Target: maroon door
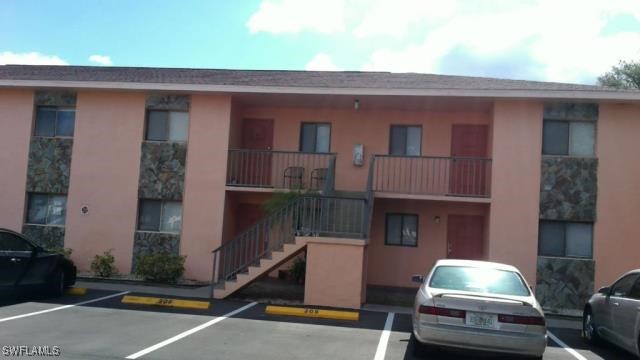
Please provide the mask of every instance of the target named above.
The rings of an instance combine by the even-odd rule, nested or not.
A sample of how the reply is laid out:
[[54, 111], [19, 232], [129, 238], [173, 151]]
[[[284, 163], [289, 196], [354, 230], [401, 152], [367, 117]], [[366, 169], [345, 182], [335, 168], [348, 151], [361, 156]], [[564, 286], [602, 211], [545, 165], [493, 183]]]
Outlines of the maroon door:
[[238, 177], [241, 184], [255, 186], [271, 186], [271, 173], [272, 155], [270, 152], [273, 146], [274, 123], [272, 119], [243, 119], [242, 130], [242, 149], [261, 150], [257, 152], [249, 152], [241, 154], [238, 160], [240, 164]]
[[236, 236], [248, 229], [257, 222], [265, 216], [265, 212], [260, 204], [240, 203], [238, 206], [236, 213], [236, 230], [235, 234]]
[[448, 215], [447, 222], [447, 258], [479, 260], [483, 258], [484, 216], [466, 215]]
[[240, 203], [236, 210], [235, 233], [234, 237], [242, 236], [236, 240], [236, 244], [228, 247], [228, 248], [220, 260], [222, 266], [227, 265], [227, 270], [236, 269], [240, 267], [251, 265], [254, 260], [263, 253], [267, 246], [266, 242], [268, 235], [264, 233], [264, 227], [255, 228], [254, 225], [265, 217], [265, 212], [260, 204]]
[[450, 195], [473, 196], [487, 196], [488, 170], [489, 166], [488, 162], [481, 159], [486, 159], [487, 147], [488, 127], [485, 125], [452, 125], [451, 152], [451, 161], [450, 182], [449, 191]]

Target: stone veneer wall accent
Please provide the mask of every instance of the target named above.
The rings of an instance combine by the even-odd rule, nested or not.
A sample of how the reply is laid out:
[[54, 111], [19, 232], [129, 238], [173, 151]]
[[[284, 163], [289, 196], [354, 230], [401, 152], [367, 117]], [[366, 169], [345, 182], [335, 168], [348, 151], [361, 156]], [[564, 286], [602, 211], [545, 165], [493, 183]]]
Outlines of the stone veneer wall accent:
[[148, 199], [182, 200], [183, 195], [187, 143], [165, 142], [150, 142], [144, 141], [142, 145], [139, 185], [139, 198]]
[[566, 120], [597, 121], [599, 114], [599, 109], [598, 104], [592, 103], [548, 103], [550, 104], [545, 104], [543, 118], [549, 120]]
[[543, 157], [541, 170], [540, 219], [551, 220], [582, 221], [594, 221], [596, 217], [597, 183], [597, 172], [598, 160], [593, 158], [550, 157]]
[[189, 111], [190, 103], [190, 97], [187, 95], [149, 95], [146, 100], [146, 108], [150, 110], [168, 110], [185, 111]]
[[581, 316], [584, 305], [593, 292], [594, 285], [595, 263], [592, 259], [559, 258], [553, 257], [538, 257], [537, 264], [537, 273], [536, 296], [542, 307], [547, 311], [569, 315], [576, 315]]
[[54, 138], [32, 137], [30, 144], [26, 188], [28, 192], [36, 192], [64, 194], [68, 191], [73, 140], [66, 138]]
[[155, 254], [166, 254], [179, 255], [180, 234], [163, 233], [155, 232], [136, 231], [134, 238], [133, 250], [132, 269], [135, 269], [136, 259], [140, 256]]
[[52, 106], [75, 107], [76, 105], [76, 93], [71, 92], [59, 91], [36, 91], [35, 96], [35, 106]]
[[47, 249], [61, 249], [64, 245], [65, 227], [61, 226], [51, 226], [35, 225], [25, 224], [22, 229], [22, 233], [37, 244]]

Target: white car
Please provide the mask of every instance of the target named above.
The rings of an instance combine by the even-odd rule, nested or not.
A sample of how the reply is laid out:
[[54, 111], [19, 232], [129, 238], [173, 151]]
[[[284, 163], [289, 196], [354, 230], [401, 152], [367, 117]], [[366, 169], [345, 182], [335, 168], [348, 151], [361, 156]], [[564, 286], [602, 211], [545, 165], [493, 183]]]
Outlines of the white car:
[[464, 260], [439, 260], [425, 278], [419, 275], [414, 276], [414, 280], [422, 283], [416, 296], [413, 312], [413, 330], [416, 351], [419, 355], [428, 346], [446, 347], [521, 355], [541, 359], [546, 348], [547, 338], [544, 314], [521, 273], [513, 266], [491, 262]]

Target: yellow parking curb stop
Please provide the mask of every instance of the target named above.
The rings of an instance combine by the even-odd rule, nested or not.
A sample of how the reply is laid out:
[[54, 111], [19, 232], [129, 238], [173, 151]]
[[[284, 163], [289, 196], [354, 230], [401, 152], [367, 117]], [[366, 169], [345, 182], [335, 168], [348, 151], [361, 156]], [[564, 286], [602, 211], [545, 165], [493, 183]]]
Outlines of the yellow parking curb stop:
[[347, 311], [327, 310], [311, 308], [288, 307], [282, 306], [267, 306], [265, 310], [265, 314], [276, 315], [281, 315], [296, 316], [316, 318], [322, 318], [340, 320], [346, 320], [359, 321], [359, 312], [355, 311]]
[[85, 295], [87, 291], [87, 289], [86, 288], [76, 287], [71, 287], [73, 288], [66, 289], [65, 293], [71, 295]]
[[208, 309], [210, 306], [210, 302], [206, 301], [200, 301], [188, 300], [165, 298], [149, 297], [135, 296], [125, 295], [122, 299], [122, 303], [129, 304], [161, 306], [181, 308], [200, 309]]

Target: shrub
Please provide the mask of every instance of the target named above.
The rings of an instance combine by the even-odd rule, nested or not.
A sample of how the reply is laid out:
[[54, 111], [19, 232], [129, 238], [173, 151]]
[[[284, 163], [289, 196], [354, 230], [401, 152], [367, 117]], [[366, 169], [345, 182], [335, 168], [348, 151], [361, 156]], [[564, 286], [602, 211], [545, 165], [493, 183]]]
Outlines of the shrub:
[[117, 273], [117, 271], [114, 265], [115, 259], [111, 252], [113, 250], [109, 250], [100, 255], [96, 255], [91, 263], [90, 267], [92, 272], [97, 276], [104, 277], [109, 277]]
[[155, 254], [137, 257], [135, 273], [148, 281], [170, 283], [174, 283], [184, 274], [184, 264], [186, 257], [184, 256], [165, 254]]
[[289, 273], [293, 281], [299, 284], [303, 284], [305, 280], [306, 270], [306, 261], [305, 257], [298, 257], [293, 263], [289, 269]]

